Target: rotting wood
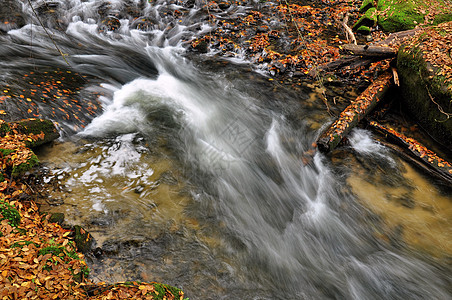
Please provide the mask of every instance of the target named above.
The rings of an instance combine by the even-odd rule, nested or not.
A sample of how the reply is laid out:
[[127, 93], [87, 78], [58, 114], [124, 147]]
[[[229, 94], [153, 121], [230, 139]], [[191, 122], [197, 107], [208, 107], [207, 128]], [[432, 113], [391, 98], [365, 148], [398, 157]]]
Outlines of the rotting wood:
[[322, 152], [326, 153], [334, 149], [347, 134], [378, 104], [383, 96], [389, 88], [391, 84], [392, 74], [388, 72], [381, 75], [360, 95], [348, 106], [343, 110], [339, 116], [327, 130], [323, 132], [317, 140], [318, 149]]
[[[418, 166], [426, 167], [429, 172], [437, 177], [450, 183], [452, 183], [452, 164], [440, 157], [434, 152], [427, 148], [419, 142], [412, 138], [408, 137], [403, 134], [398, 132], [392, 128], [383, 125], [375, 121], [369, 121], [368, 123], [372, 129], [384, 135], [387, 140], [404, 149], [412, 159], [411, 161], [416, 161]], [[394, 149], [399, 153], [398, 149]]]

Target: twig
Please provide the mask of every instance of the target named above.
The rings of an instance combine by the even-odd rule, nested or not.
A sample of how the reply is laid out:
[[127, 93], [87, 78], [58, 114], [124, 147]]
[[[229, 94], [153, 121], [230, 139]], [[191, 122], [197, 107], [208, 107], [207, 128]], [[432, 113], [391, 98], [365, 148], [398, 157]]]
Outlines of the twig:
[[355, 36], [353, 32], [347, 24], [348, 22], [348, 16], [349, 18], [348, 12], [347, 12], [343, 21], [341, 24], [342, 24], [346, 32], [346, 37], [348, 41], [356, 45], [357, 43]]
[[432, 102], [437, 105], [439, 111], [447, 117], [445, 120], [441, 121], [435, 119], [436, 122], [444, 122], [451, 118], [452, 116], [452, 114], [448, 113], [446, 113], [443, 109], [434, 99], [430, 93], [430, 92], [427, 86], [425, 86], [428, 94]]
[[31, 2], [31, 0], [27, 0], [32, 10], [34, 15], [35, 15], [46, 34], [51, 40], [55, 47], [58, 51], [68, 66], [71, 67], [65, 56], [66, 56], [60, 49], [57, 45], [55, 41], [52, 37], [48, 31], [45, 27], [38, 15]]
[[391, 68], [392, 70], [394, 83], [398, 86], [400, 86], [400, 83], [397, 71], [397, 69], [393, 67]]

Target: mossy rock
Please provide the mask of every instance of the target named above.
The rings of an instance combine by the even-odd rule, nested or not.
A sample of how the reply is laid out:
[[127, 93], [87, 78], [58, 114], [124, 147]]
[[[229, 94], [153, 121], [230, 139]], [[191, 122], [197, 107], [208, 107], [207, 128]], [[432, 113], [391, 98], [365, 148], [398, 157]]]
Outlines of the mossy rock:
[[413, 0], [396, 1], [390, 0], [379, 0], [377, 5], [378, 15], [378, 25], [380, 25], [384, 31], [393, 32], [406, 30], [413, 29], [417, 25], [423, 23], [424, 17], [425, 14], [420, 13], [417, 8], [422, 5]]
[[88, 253], [92, 248], [94, 244], [94, 240], [90, 233], [85, 230], [80, 226], [78, 225], [73, 226], [74, 236], [73, 238], [76, 245], [78, 251], [82, 252], [84, 254]]
[[356, 28], [356, 32], [357, 32], [364, 35], [369, 35], [371, 31], [371, 28], [367, 26], [360, 26], [357, 30]]
[[30, 157], [26, 162], [16, 165], [14, 165], [12, 169], [11, 174], [13, 177], [17, 177], [32, 169], [33, 167], [38, 165], [39, 164], [39, 160], [37, 156], [33, 153], [32, 153]]
[[363, 16], [357, 21], [353, 27], [354, 31], [363, 26], [370, 27], [371, 27], [375, 26], [377, 23], [377, 10], [375, 7], [371, 7], [371, 8], [367, 10]]
[[372, 7], [376, 6], [374, 5], [374, 1], [372, 0], [364, 0], [359, 10], [359, 11], [363, 13], [365, 12]]
[[441, 70], [442, 66], [435, 66], [423, 56], [425, 51], [422, 47], [423, 38], [430, 38], [431, 33], [426, 33], [416, 38], [418, 44], [410, 43], [410, 46], [401, 47], [398, 53], [397, 61], [397, 65], [400, 81], [400, 86], [404, 107], [431, 136], [438, 142], [448, 148], [452, 150], [452, 118], [447, 117], [452, 113], [452, 85], [450, 81], [446, 81]]
[[436, 25], [445, 22], [452, 21], [452, 15], [449, 0], [433, 0], [429, 1], [425, 0], [378, 0], [376, 4], [370, 0], [364, 0], [359, 11], [365, 13], [355, 24], [353, 29], [357, 31], [362, 25], [372, 27], [371, 21], [374, 21], [373, 17], [376, 16], [376, 22], [384, 31], [393, 32], [402, 31], [412, 29], [419, 25], [424, 24], [426, 16], [434, 16], [425, 25]]
[[56, 223], [60, 224], [58, 225], [63, 225], [65, 218], [65, 217], [64, 213], [60, 213], [56, 212], [58, 213], [51, 213], [49, 218], [49, 222]]
[[27, 147], [33, 148], [52, 141], [58, 138], [59, 134], [53, 122], [49, 120], [43, 119], [26, 119], [13, 123], [17, 124], [17, 129], [20, 133], [29, 134], [35, 134], [33, 135], [44, 133], [44, 138], [34, 141], [29, 140], [25, 141]]

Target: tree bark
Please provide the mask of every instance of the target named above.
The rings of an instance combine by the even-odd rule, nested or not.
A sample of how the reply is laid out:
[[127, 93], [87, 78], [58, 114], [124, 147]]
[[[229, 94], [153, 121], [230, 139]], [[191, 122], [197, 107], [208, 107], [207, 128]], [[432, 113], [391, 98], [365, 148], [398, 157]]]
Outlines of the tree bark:
[[357, 55], [361, 56], [372, 57], [386, 58], [395, 57], [397, 53], [398, 52], [394, 49], [389, 47], [378, 46], [356, 45], [351, 44], [347, 44], [342, 46], [344, 50], [349, 52], [353, 55]]
[[373, 110], [378, 103], [389, 88], [391, 84], [392, 73], [384, 73], [377, 78], [360, 96], [348, 106], [344, 110], [328, 129], [320, 135], [317, 141], [318, 149], [322, 152], [326, 153], [334, 149], [340, 142], [369, 112]]

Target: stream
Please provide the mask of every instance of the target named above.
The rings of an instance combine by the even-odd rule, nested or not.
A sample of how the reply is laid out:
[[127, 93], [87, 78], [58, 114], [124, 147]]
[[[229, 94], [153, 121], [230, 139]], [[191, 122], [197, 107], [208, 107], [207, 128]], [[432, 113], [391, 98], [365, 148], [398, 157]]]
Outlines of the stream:
[[[187, 54], [185, 42], [212, 29], [200, 2], [132, 1], [69, 0], [65, 1], [33, 1], [34, 12], [27, 1], [19, 1], [28, 24], [0, 36], [0, 83], [5, 95], [16, 101], [3, 102], [0, 107], [8, 112], [7, 117], [29, 117], [35, 115], [58, 122], [62, 137], [55, 143], [36, 152], [46, 171], [43, 181], [54, 185], [44, 211], [64, 212], [67, 224], [81, 224], [96, 240], [97, 254], [86, 256], [93, 280], [111, 282], [135, 280], [164, 282], [182, 288], [189, 299], [452, 299], [452, 191], [420, 172], [374, 140], [370, 131], [356, 129], [352, 132], [349, 145], [327, 157], [318, 154], [304, 164], [304, 154], [331, 119], [314, 88], [308, 83], [296, 91], [271, 80], [240, 57], [221, 59], [212, 52], [202, 55]], [[252, 5], [238, 3], [219, 13], [220, 17], [238, 17]], [[32, 87], [49, 91], [50, 97]], [[43, 28], [34, 13], [40, 13]], [[182, 17], [174, 11], [185, 12]]]

